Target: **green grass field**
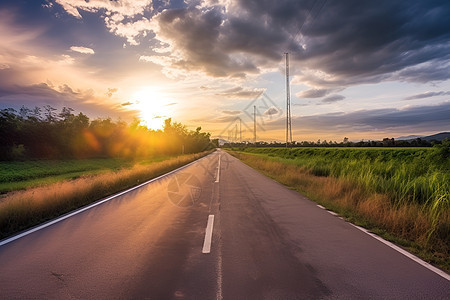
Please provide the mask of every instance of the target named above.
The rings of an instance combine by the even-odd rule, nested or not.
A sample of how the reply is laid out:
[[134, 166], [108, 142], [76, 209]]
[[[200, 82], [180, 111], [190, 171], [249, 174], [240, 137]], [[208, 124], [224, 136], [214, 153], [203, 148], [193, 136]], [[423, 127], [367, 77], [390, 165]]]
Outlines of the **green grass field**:
[[329, 176], [347, 179], [355, 183], [371, 192], [384, 193], [388, 194], [396, 205], [413, 202], [421, 204], [438, 205], [442, 202], [449, 202], [450, 184], [449, 159], [441, 156], [432, 148], [319, 148], [246, 148], [244, 152], [291, 160], [293, 164], [307, 168], [316, 176]]
[[[195, 154], [189, 154], [171, 157], [160, 157], [138, 161], [126, 161], [106, 159], [102, 160], [57, 161], [50, 162], [46, 161], [8, 164], [9, 172], [2, 170], [3, 178], [21, 178], [25, 187], [28, 182], [40, 182], [41, 186], [28, 188], [24, 190], [3, 194], [0, 200], [0, 239], [4, 238], [28, 228], [39, 224], [110, 195], [134, 186], [178, 168], [208, 154], [213, 150]], [[57, 181], [49, 184], [43, 184], [47, 179]], [[74, 179], [78, 174], [83, 175]], [[35, 178], [41, 176], [43, 180]]]
[[450, 271], [450, 161], [447, 147], [435, 147], [433, 148], [247, 148], [233, 149], [232, 153], [243, 161], [256, 169], [290, 187], [303, 193], [312, 199], [337, 212], [353, 222], [366, 227], [395, 242], [414, 248], [416, 253]]
[[156, 158], [138, 161], [110, 158], [99, 159], [69, 160], [44, 160], [22, 161], [0, 162], [0, 194], [4, 194], [12, 191], [21, 190], [27, 188], [45, 185], [66, 180], [76, 179], [82, 176], [100, 174], [112, 171], [117, 171], [123, 168], [129, 168], [137, 163], [144, 164], [161, 161], [169, 157], [154, 157]]

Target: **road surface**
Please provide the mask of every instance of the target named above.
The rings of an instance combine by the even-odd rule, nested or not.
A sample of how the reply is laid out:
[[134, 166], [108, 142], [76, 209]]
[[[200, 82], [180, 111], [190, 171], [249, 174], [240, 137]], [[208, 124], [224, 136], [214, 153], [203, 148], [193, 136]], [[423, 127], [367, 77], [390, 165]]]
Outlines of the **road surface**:
[[0, 242], [0, 299], [450, 299], [450, 281], [445, 273], [438, 274], [323, 209], [303, 196], [260, 174], [228, 154], [220, 150], [174, 173], [107, 200], [102, 203], [17, 239]]

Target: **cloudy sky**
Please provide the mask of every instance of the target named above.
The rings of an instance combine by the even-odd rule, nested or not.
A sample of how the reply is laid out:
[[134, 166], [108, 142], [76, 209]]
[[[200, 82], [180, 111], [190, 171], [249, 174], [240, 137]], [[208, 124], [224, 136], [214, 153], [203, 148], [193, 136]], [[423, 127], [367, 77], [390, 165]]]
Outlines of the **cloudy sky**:
[[150, 127], [158, 128], [164, 118], [170, 117], [192, 128], [199, 126], [217, 136], [235, 139], [241, 126], [243, 139], [252, 139], [253, 110], [256, 106], [258, 139], [269, 140], [285, 140], [285, 53], [289, 52], [293, 140], [342, 140], [345, 136], [353, 140], [431, 134], [450, 130], [450, 2], [446, 0], [401, 1], [319, 0], [161, 0], [1, 0], [0, 8], [0, 108], [14, 108], [50, 105], [58, 109], [70, 107], [93, 118], [110, 117], [129, 121], [137, 116]]

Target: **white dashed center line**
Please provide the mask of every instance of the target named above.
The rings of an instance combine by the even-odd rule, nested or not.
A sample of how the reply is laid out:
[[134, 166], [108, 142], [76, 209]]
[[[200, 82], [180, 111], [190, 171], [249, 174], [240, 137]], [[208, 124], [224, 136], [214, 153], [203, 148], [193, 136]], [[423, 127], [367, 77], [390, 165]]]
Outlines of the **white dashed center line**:
[[221, 161], [221, 157], [219, 154], [218, 164], [218, 168], [217, 172], [216, 181], [214, 182], [218, 183], [220, 178], [220, 173]]
[[211, 249], [212, 234], [213, 228], [214, 219], [214, 215], [209, 215], [207, 224], [204, 242], [203, 246], [202, 253], [207, 254], [205, 253], [210, 253]]

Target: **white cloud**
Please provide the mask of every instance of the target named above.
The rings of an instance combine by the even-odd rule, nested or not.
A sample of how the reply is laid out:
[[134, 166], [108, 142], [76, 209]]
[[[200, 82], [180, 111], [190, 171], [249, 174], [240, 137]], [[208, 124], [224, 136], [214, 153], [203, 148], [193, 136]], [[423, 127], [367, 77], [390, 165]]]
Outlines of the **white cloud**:
[[125, 37], [130, 45], [138, 45], [139, 43], [138, 39], [140, 35], [141, 36], [145, 37], [148, 33], [152, 31], [152, 26], [151, 21], [144, 17], [137, 21], [133, 22], [123, 23], [122, 20], [118, 21], [107, 17], [105, 21], [107, 28], [113, 33], [118, 36]]
[[56, 3], [60, 4], [64, 8], [67, 13], [77, 18], [81, 19], [82, 17], [79, 12], [78, 10], [74, 5], [70, 3], [68, 3], [72, 1], [67, 1], [61, 0], [63, 1], [56, 0]]
[[171, 60], [169, 57], [165, 56], [148, 56], [142, 55], [141, 57], [140, 55], [139, 61], [148, 62], [149, 62], [162, 66], [170, 66], [171, 64]]
[[93, 49], [85, 47], [79, 46], [72, 46], [69, 48], [73, 51], [78, 52], [84, 54], [93, 54], [95, 53]]
[[56, 3], [60, 4], [66, 11], [68, 13], [77, 18], [82, 18], [79, 12], [81, 10], [92, 12], [97, 12], [102, 9], [107, 10], [105, 11], [114, 14], [116, 13], [122, 16], [133, 16], [137, 14], [142, 14], [146, 9], [151, 11], [152, 0], [120, 0], [116, 1], [104, 0], [92, 0], [88, 1], [82, 0], [56, 0]]
[[62, 55], [60, 60], [59, 60], [55, 62], [59, 64], [60, 65], [70, 65], [74, 63], [75, 61], [76, 60], [72, 57], [68, 55]]
[[139, 36], [145, 36], [152, 31], [152, 26], [150, 20], [142, 16], [147, 11], [152, 11], [152, 0], [119, 0], [115, 1], [105, 0], [92, 0], [88, 1], [80, 0], [56, 0], [57, 3], [61, 5], [68, 14], [80, 19], [83, 18], [79, 11], [96, 12], [102, 12], [106, 27], [113, 33], [118, 36], [125, 37], [129, 45], [138, 45], [139, 41], [138, 40]]

